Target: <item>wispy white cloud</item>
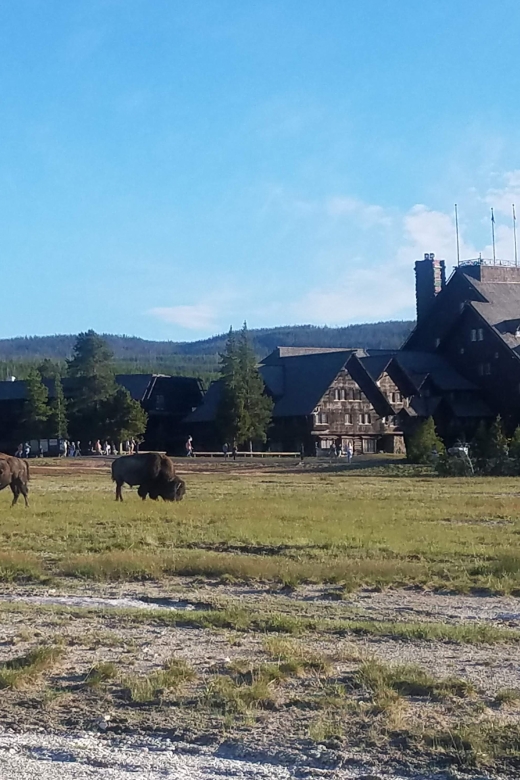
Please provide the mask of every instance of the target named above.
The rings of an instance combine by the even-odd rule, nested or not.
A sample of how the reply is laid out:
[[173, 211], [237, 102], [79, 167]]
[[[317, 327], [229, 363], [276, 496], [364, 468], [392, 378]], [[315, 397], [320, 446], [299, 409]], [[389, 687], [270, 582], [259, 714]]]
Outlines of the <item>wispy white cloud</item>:
[[325, 205], [325, 210], [328, 215], [335, 217], [349, 216], [358, 219], [362, 227], [372, 227], [377, 225], [388, 226], [392, 225], [392, 218], [389, 212], [379, 205], [368, 204], [356, 198], [348, 197], [333, 197], [328, 200]]
[[515, 203], [520, 210], [520, 170], [514, 170], [501, 175], [501, 186], [489, 188], [483, 200], [498, 213], [512, 217], [512, 204]]
[[203, 304], [185, 305], [181, 305], [170, 307], [155, 307], [149, 310], [150, 315], [164, 322], [192, 330], [201, 331], [210, 330], [216, 327], [217, 317], [217, 313], [213, 306], [202, 303]]

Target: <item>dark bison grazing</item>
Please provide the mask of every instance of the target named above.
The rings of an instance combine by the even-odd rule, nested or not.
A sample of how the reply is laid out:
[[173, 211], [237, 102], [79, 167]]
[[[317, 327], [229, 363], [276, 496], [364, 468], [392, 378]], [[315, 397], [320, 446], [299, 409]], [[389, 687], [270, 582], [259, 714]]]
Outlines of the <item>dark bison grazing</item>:
[[28, 506], [28, 496], [29, 466], [28, 462], [19, 458], [0, 453], [0, 490], [9, 486], [13, 494], [12, 507], [16, 504], [20, 495], [24, 495], [25, 505]]
[[165, 500], [179, 500], [185, 492], [185, 483], [176, 476], [173, 462], [167, 456], [151, 452], [119, 457], [112, 462], [112, 478], [116, 483], [116, 500], [122, 501], [122, 487], [125, 483], [131, 486], [139, 486], [138, 494], [144, 499], [149, 495], [155, 501], [159, 496]]
[[174, 501], [181, 501], [186, 492], [185, 482], [176, 475], [172, 480], [162, 484], [152, 483], [144, 483], [138, 487], [138, 494], [144, 501], [148, 495], [153, 500], [157, 500], [160, 496], [163, 500]]

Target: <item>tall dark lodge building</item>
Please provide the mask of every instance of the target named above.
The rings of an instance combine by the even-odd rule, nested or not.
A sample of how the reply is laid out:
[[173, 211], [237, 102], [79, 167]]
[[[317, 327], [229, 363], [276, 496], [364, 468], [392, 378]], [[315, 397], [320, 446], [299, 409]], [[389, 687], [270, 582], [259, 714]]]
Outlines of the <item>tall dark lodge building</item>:
[[[448, 444], [460, 439], [471, 439], [481, 421], [489, 422], [500, 414], [510, 434], [520, 423], [520, 268], [504, 264], [495, 265], [481, 259], [465, 262], [455, 268], [447, 281], [445, 263], [429, 253], [415, 265], [417, 318], [416, 327], [400, 350], [393, 352], [360, 349], [278, 348], [261, 362], [260, 369], [267, 393], [274, 399], [274, 410], [268, 445], [272, 450], [297, 451], [302, 444], [309, 454], [352, 442], [355, 452], [403, 452], [406, 437], [421, 422], [432, 416], [440, 434]], [[188, 417], [187, 423], [200, 448], [216, 448], [223, 445], [215, 422], [221, 388], [217, 381], [210, 388], [202, 405]]]

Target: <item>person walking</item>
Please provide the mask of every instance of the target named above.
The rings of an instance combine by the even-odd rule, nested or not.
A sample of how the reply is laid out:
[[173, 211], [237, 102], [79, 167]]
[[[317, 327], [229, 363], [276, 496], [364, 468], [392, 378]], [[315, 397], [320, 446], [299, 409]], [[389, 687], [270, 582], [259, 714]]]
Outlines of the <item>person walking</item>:
[[349, 465], [352, 461], [353, 455], [353, 446], [351, 441], [347, 442], [346, 453], [347, 462]]
[[233, 443], [232, 452], [232, 456], [234, 461], [236, 461], [237, 451], [237, 446], [236, 442]]
[[227, 443], [224, 443], [222, 450], [224, 458], [227, 459], [228, 457], [229, 452], [229, 448]]
[[192, 439], [191, 435], [189, 435], [185, 445], [186, 452], [186, 456], [189, 457], [193, 457], [193, 446]]

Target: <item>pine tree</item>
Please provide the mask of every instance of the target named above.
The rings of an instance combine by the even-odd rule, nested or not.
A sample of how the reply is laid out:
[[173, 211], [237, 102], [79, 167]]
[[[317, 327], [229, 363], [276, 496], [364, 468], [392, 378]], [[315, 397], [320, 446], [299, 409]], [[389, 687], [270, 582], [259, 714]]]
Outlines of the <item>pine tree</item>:
[[251, 448], [253, 441], [265, 441], [267, 437], [267, 430], [271, 420], [273, 402], [264, 392], [264, 384], [257, 367], [255, 354], [249, 342], [246, 323], [245, 323], [237, 340], [232, 330], [230, 330], [225, 350], [221, 357], [221, 367], [220, 371], [222, 387], [221, 398], [217, 415], [217, 422], [225, 438], [238, 444], [248, 443]]
[[138, 401], [132, 399], [129, 392], [124, 387], [119, 387], [111, 398], [102, 405], [102, 412], [104, 419], [104, 435], [112, 441], [120, 443], [126, 439], [139, 438], [145, 432], [148, 416]]
[[508, 444], [506, 436], [504, 432], [501, 418], [499, 414], [492, 424], [489, 433], [488, 457], [492, 459], [502, 459], [508, 457]]
[[55, 437], [61, 439], [66, 439], [68, 435], [67, 404], [64, 394], [62, 382], [58, 376], [54, 377], [54, 389], [55, 387], [54, 397], [49, 405], [50, 411], [48, 426], [48, 431], [51, 437]]
[[471, 455], [477, 462], [479, 468], [483, 461], [489, 457], [489, 431], [483, 419], [479, 424], [479, 425], [473, 438], [470, 445], [470, 451]]
[[46, 387], [42, 382], [42, 378], [38, 370], [33, 368], [29, 373], [26, 382], [26, 390], [27, 396], [24, 404], [22, 416], [22, 431], [25, 438], [34, 439], [38, 439], [43, 435], [50, 412], [48, 405], [48, 391]]
[[509, 451], [510, 457], [520, 461], [520, 427], [517, 427], [509, 444]]
[[238, 429], [238, 418], [239, 414], [237, 404], [238, 368], [238, 358], [236, 337], [231, 327], [230, 329], [224, 351], [220, 356], [220, 374], [221, 394], [217, 414], [217, 425], [224, 440], [232, 443], [237, 441]]
[[113, 356], [111, 351], [104, 340], [90, 329], [88, 332], [79, 334], [73, 349], [73, 358], [67, 362], [67, 373], [70, 378], [77, 380], [70, 406], [70, 426], [73, 437], [80, 439], [93, 439], [106, 437], [104, 411], [103, 406], [113, 397], [116, 391], [115, 377], [112, 362]]
[[416, 431], [409, 437], [406, 447], [408, 460], [413, 463], [431, 463], [435, 451], [440, 455], [445, 452], [444, 444], [437, 434], [433, 418], [429, 417], [427, 420], [420, 424]]

